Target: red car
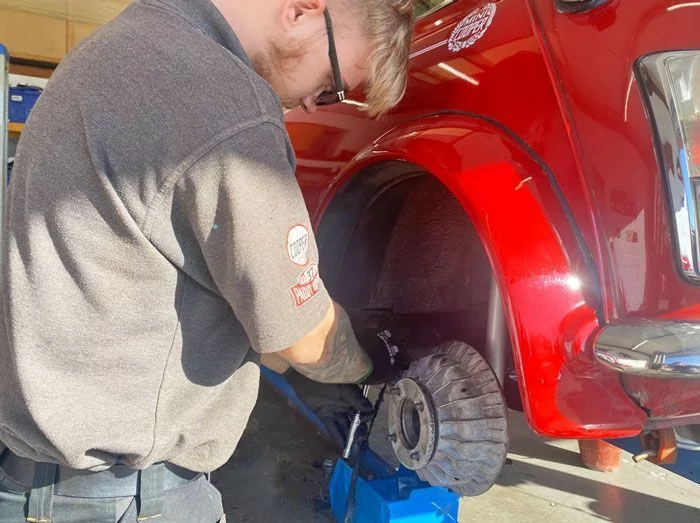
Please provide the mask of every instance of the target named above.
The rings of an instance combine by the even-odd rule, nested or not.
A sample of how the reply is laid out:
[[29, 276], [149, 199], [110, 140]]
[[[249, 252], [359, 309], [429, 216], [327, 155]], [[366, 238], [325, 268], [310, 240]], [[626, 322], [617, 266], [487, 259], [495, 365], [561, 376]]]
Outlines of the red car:
[[504, 395], [511, 406], [520, 404], [532, 428], [541, 435], [559, 438], [618, 438], [645, 433], [652, 454], [672, 451], [677, 441], [688, 447], [698, 446], [700, 415], [700, 233], [698, 226], [700, 162], [700, 2], [664, 0], [414, 0], [418, 14], [407, 94], [398, 109], [375, 121], [364, 115], [362, 93], [352, 93], [348, 101], [310, 114], [289, 112], [287, 126], [298, 156], [298, 177], [317, 230], [323, 279], [334, 297], [351, 312], [355, 322], [386, 327], [392, 343], [406, 348], [414, 361], [405, 378], [388, 392], [390, 438], [400, 460], [434, 484], [449, 485], [466, 494], [478, 494], [492, 485], [504, 461], [507, 444]]

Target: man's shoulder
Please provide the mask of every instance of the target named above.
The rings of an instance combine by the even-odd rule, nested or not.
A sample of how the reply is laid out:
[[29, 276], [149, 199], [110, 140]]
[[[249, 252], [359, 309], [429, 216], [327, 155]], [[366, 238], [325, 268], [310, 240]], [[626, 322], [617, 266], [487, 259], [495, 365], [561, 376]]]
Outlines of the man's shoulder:
[[115, 101], [123, 98], [126, 104], [143, 104], [145, 112], [156, 113], [167, 121], [168, 129], [161, 124], [160, 132], [179, 132], [177, 123], [181, 123], [191, 134], [199, 127], [203, 133], [207, 128], [215, 134], [219, 129], [258, 119], [262, 115], [283, 121], [280, 101], [270, 86], [252, 69], [248, 60], [231, 52], [177, 14], [158, 9], [148, 2], [139, 2], [82, 44], [66, 61], [68, 68], [84, 72], [87, 79], [92, 79], [92, 88], [107, 88]]
[[140, 1], [77, 47], [57, 68], [33, 113], [31, 126], [34, 130], [24, 137], [25, 148], [43, 152], [60, 137], [78, 149], [91, 152], [88, 160], [100, 171], [107, 174], [123, 200], [135, 208], [134, 215], [142, 217], [144, 207], [162, 187], [182, 174], [191, 164], [231, 136], [239, 132], [237, 146], [264, 147], [248, 131], [267, 121], [280, 130], [279, 139], [285, 141], [284, 120], [279, 100], [270, 86], [251, 69], [249, 63], [179, 18], [165, 15]]

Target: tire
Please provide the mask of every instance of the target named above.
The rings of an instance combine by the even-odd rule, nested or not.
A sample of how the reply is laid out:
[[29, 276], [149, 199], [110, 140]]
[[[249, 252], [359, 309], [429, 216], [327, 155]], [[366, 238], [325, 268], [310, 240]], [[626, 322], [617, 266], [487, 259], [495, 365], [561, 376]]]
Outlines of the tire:
[[390, 439], [399, 460], [407, 467], [416, 471], [419, 477], [435, 486], [447, 487], [464, 496], [476, 496], [484, 493], [495, 483], [505, 462], [508, 444], [507, 409], [499, 383], [488, 364], [476, 350], [462, 342], [452, 341], [437, 346], [431, 354], [413, 362], [402, 378], [390, 392], [389, 403], [389, 417]]

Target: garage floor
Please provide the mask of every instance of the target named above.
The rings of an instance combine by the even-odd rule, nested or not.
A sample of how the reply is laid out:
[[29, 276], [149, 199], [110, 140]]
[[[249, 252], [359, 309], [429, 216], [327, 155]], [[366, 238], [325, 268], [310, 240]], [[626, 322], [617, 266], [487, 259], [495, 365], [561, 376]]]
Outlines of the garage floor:
[[[700, 485], [647, 463], [634, 464], [629, 454], [624, 453], [623, 464], [617, 472], [607, 474], [590, 471], [579, 466], [576, 442], [540, 439], [534, 436], [519, 413], [511, 413], [511, 448], [509, 460], [499, 481], [487, 494], [478, 498], [465, 498], [461, 501], [459, 522], [561, 522], [572, 523], [597, 521], [667, 523], [700, 522]], [[332, 522], [327, 501], [327, 480], [321, 465], [324, 458], [337, 458], [337, 451], [317, 434], [311, 425], [288, 407], [285, 400], [263, 382], [259, 401], [243, 439], [231, 460], [214, 474], [212, 478], [223, 495], [228, 522], [283, 522], [287, 523]], [[378, 438], [371, 446], [381, 454], [385, 453]]]

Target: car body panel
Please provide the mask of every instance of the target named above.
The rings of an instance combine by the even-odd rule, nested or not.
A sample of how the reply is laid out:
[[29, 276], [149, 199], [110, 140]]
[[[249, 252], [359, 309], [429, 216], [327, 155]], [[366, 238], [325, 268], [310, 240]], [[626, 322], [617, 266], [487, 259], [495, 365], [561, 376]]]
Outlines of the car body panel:
[[634, 65], [637, 59], [654, 52], [670, 50], [700, 48], [700, 4], [674, 1], [639, 0], [634, 2], [612, 2], [585, 15], [569, 16], [558, 13], [548, 2], [536, 2], [538, 22], [547, 44], [547, 49], [574, 129], [586, 183], [594, 193], [594, 203], [602, 236], [601, 243], [605, 243], [613, 273], [613, 286], [618, 289], [617, 300], [611, 307], [611, 319], [628, 315], [654, 317], [700, 301], [700, 287], [689, 284], [680, 278], [670, 231], [669, 211], [653, 145], [653, 136], [645, 114], [640, 90], [634, 75]]
[[[494, 269], [505, 304], [525, 411], [532, 428], [542, 434], [558, 437], [617, 437], [640, 432], [649, 413], [659, 418], [698, 415], [699, 381], [658, 380], [620, 375], [595, 363], [589, 343], [593, 334], [606, 323], [631, 315], [664, 316], [679, 311], [685, 320], [700, 320], [694, 304], [700, 302], [700, 289], [682, 280], [675, 268], [665, 197], [641, 96], [632, 76], [632, 64], [641, 55], [673, 45], [686, 47], [698, 42], [698, 33], [668, 36], [670, 24], [680, 22], [672, 8], [681, 2], [662, 1], [612, 2], [587, 14], [565, 15], [556, 11], [553, 0], [456, 1], [416, 23], [408, 90], [403, 102], [387, 116], [372, 121], [361, 112], [362, 93], [351, 93], [350, 102], [325, 108], [311, 115], [296, 110], [287, 115], [287, 126], [298, 157], [297, 174], [315, 227], [323, 220], [325, 210], [349, 180], [372, 165], [398, 160], [412, 163], [435, 175], [458, 199], [476, 227]], [[476, 11], [489, 6], [496, 10], [490, 24], [471, 45], [453, 52], [448, 43], [458, 25]]]
[[[610, 321], [631, 317], [656, 318], [672, 313], [675, 319], [700, 321], [700, 317], [692, 306], [700, 302], [700, 287], [681, 278], [672, 232], [673, 222], [663, 179], [655, 152], [652, 132], [634, 71], [635, 61], [651, 53], [681, 49], [700, 49], [700, 3], [671, 0], [612, 1], [583, 15], [568, 16], [557, 12], [552, 3], [533, 1], [534, 20], [542, 35], [544, 52], [556, 77], [564, 111], [571, 123], [572, 142], [580, 157], [581, 171], [592, 194], [593, 212], [605, 259], [607, 307]], [[629, 394], [656, 419], [697, 415], [700, 396], [700, 383], [693, 381], [642, 378], [637, 376], [622, 376], [622, 382]]]

